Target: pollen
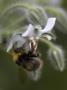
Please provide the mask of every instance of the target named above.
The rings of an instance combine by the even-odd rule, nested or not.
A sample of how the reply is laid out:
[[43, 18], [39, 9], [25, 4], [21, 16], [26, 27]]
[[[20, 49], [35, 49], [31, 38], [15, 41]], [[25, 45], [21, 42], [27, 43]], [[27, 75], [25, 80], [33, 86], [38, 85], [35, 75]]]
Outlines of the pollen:
[[22, 53], [16, 53], [14, 52], [12, 53], [13, 61], [16, 62], [18, 58], [21, 54]]

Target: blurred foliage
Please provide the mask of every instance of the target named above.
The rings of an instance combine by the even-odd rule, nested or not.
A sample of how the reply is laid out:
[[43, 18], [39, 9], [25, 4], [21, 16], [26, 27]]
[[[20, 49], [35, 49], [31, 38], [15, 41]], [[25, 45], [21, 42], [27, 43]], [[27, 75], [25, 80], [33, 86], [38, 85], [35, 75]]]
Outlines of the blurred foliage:
[[[53, 3], [51, 5], [52, 0], [0, 0], [0, 36], [2, 39], [2, 36], [6, 34], [6, 36], [11, 35], [11, 34], [16, 32], [16, 33], [20, 31], [20, 32], [26, 30], [27, 25], [30, 23], [35, 24], [33, 25], [40, 24], [43, 28], [45, 25], [48, 17], [52, 16], [57, 18], [57, 20], [55, 28], [57, 37], [56, 42], [54, 40], [53, 42], [57, 43], [62, 45], [66, 53], [65, 53], [67, 56], [67, 45], [66, 41], [67, 33], [67, 12], [61, 7], [67, 8], [67, 1], [65, 0], [63, 0], [62, 6], [54, 6]], [[20, 68], [13, 63], [12, 60], [11, 56], [6, 53], [6, 52], [2, 50], [2, 48], [1, 47], [0, 54], [0, 86], [1, 90], [10, 90], [14, 89], [19, 90], [19, 89], [28, 90], [45, 90], [43, 89], [50, 90], [66, 90], [67, 88], [67, 84], [66, 86], [67, 81], [67, 77], [66, 79], [67, 74], [67, 70], [63, 71], [65, 72], [60, 72], [54, 71], [47, 60], [47, 46], [42, 42], [40, 42], [39, 47], [40, 51], [42, 54], [42, 59], [43, 59], [45, 64], [43, 69], [43, 73], [41, 78], [42, 79], [36, 82], [32, 81], [27, 78], [26, 74], [23, 69]]]
[[62, 0], [62, 4], [63, 8], [67, 11], [67, 0]]

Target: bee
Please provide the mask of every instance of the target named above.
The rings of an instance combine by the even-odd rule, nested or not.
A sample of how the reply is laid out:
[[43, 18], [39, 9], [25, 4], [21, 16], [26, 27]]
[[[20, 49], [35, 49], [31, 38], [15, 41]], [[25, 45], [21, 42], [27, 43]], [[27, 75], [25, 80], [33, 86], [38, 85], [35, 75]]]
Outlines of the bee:
[[22, 47], [20, 48], [16, 48], [12, 54], [13, 60], [18, 66], [23, 68], [26, 72], [30, 79], [37, 81], [40, 77], [41, 72], [42, 71], [43, 63], [43, 62], [40, 58], [40, 57], [39, 53], [37, 49], [37, 45], [36, 41], [32, 39], [29, 44], [30, 48], [31, 49], [27, 52], [24, 51]]
[[30, 45], [30, 50], [27, 52], [24, 51], [22, 47], [20, 48], [16, 48], [12, 54], [13, 60], [14, 62], [15, 60], [15, 63], [19, 66], [20, 66], [26, 70], [27, 71], [31, 71], [29, 72], [34, 71], [35, 71], [39, 68], [41, 68], [42, 61], [40, 60], [39, 53], [37, 49], [37, 44], [35, 40], [33, 38], [31, 41], [30, 39], [29, 47]]

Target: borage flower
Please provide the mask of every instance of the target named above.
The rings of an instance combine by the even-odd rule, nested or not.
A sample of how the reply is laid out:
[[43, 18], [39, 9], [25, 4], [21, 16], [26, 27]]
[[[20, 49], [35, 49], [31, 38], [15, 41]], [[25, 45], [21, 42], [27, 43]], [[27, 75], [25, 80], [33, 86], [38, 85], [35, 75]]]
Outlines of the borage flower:
[[[32, 59], [32, 61], [27, 63], [28, 64], [23, 67], [27, 69], [27, 71], [26, 69], [27, 74], [30, 78], [34, 80], [38, 80], [41, 74], [41, 71], [43, 66], [43, 62], [44, 61], [40, 60], [39, 56], [36, 55], [37, 51], [37, 41], [44, 37], [47, 39], [45, 40], [49, 40], [48, 41], [52, 39], [56, 39], [55, 38], [54, 34], [53, 36], [51, 32], [55, 24], [56, 18], [52, 17], [54, 18], [48, 18], [47, 24], [46, 24], [45, 28], [43, 28], [39, 25], [34, 26], [31, 24], [30, 23], [26, 31], [23, 33], [22, 32], [17, 34], [14, 34], [10, 40], [9, 44], [7, 48], [7, 52], [8, 52], [12, 49], [18, 50], [19, 49], [22, 47], [23, 48], [25, 53], [31, 51], [33, 55], [34, 54], [35, 55], [31, 57], [34, 57], [30, 59]], [[24, 54], [26, 55], [24, 59], [27, 58], [28, 60], [29, 55], [28, 57], [29, 52], [28, 54]], [[19, 64], [20, 64], [20, 62], [16, 62]], [[33, 67], [34, 65], [34, 69]]]
[[18, 48], [23, 46], [23, 45], [27, 43], [28, 46], [28, 40], [32, 38], [35, 38], [33, 39], [37, 40], [43, 37], [47, 38], [48, 40], [55, 39], [54, 35], [53, 38], [51, 33], [50, 33], [53, 28], [55, 24], [56, 18], [48, 18], [47, 24], [46, 24], [45, 28], [41, 29], [43, 28], [39, 25], [34, 26], [31, 24], [30, 23], [26, 31], [27, 32], [22, 33], [22, 32], [12, 36], [12, 38], [10, 40], [9, 44], [7, 48], [7, 52], [9, 52], [12, 48], [15, 43], [16, 43], [16, 47]]

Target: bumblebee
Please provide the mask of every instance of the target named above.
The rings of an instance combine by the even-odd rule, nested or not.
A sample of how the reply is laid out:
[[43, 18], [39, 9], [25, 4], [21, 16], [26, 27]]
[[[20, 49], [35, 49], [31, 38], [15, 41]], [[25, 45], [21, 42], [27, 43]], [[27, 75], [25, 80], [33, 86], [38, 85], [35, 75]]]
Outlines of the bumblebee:
[[[17, 47], [13, 46], [13, 48], [11, 52], [10, 52], [12, 56], [13, 60], [19, 67], [23, 68], [26, 73], [30, 79], [35, 80], [35, 81], [39, 79], [40, 77], [43, 65], [43, 62], [40, 58], [40, 54], [37, 48], [37, 41], [33, 38], [32, 37], [28, 43], [26, 43], [20, 47]], [[28, 47], [27, 48], [27, 46], [28, 46]]]
[[31, 46], [31, 50], [27, 52], [26, 52], [21, 48], [16, 48], [12, 54], [13, 59], [16, 63], [18, 65], [22, 67], [26, 70], [29, 71], [33, 71], [37, 70], [40, 66], [40, 59], [39, 61], [40, 57], [39, 59], [39, 53], [37, 51], [37, 47], [36, 49], [37, 46], [33, 44], [35, 43], [31, 41], [30, 46]]
[[33, 54], [30, 50], [28, 53], [17, 51], [17, 48], [13, 53], [12, 55], [13, 59], [16, 63], [17, 65], [21, 66], [28, 71], [33, 71], [37, 69], [38, 67], [39, 69], [40, 62], [38, 60], [38, 55], [37, 54]]

